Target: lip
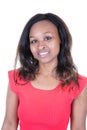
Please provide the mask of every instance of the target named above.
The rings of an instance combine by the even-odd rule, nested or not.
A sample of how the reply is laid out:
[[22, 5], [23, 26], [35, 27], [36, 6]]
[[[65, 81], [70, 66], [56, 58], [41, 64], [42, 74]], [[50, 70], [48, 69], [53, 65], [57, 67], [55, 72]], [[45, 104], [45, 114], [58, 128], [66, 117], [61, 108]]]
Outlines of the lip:
[[45, 57], [50, 53], [48, 52], [40, 52], [37, 54], [41, 57]]

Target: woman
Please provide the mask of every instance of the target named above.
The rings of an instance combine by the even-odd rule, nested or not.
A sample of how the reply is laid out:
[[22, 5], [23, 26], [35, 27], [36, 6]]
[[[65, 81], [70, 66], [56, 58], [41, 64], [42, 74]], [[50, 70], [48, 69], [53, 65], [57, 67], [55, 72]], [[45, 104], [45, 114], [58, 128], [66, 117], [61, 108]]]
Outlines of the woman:
[[87, 102], [86, 100], [87, 96], [87, 78], [79, 74], [78, 73], [73, 61], [71, 54], [71, 50], [72, 40], [71, 35], [68, 28], [65, 23], [61, 18], [54, 14], [50, 13], [44, 14], [37, 14], [30, 19], [26, 25], [22, 33], [18, 46], [16, 58], [16, 63], [19, 57], [20, 64], [20, 68], [13, 70], [8, 72], [9, 78], [9, 84], [7, 96], [6, 113], [3, 125], [1, 130], [17, 130], [18, 124], [20, 124], [20, 130], [66, 130], [68, 125], [69, 119], [70, 117], [70, 122], [71, 130], [86, 130], [86, 126]]

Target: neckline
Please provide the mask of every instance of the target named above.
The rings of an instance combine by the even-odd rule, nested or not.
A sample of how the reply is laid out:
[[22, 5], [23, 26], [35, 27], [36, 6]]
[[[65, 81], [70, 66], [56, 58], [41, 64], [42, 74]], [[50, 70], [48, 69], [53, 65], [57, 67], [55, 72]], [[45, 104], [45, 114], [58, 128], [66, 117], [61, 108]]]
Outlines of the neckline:
[[49, 92], [54, 91], [57, 89], [59, 89], [61, 85], [61, 81], [59, 81], [57, 85], [55, 85], [57, 86], [51, 89], [41, 89], [34, 86], [31, 82], [30, 80], [29, 83], [32, 89], [39, 91], [45, 92]]

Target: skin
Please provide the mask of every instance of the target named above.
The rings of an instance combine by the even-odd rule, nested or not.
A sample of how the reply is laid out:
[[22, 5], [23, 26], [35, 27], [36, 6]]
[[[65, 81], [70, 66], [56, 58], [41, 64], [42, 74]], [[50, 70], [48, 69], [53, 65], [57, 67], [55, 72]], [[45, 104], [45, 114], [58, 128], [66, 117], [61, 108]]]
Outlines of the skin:
[[[60, 50], [60, 41], [61, 43], [56, 26], [50, 22], [45, 20], [38, 22], [32, 26], [29, 37], [30, 39], [30, 47], [31, 51], [34, 56], [39, 62], [40, 66], [43, 66], [41, 65], [52, 63], [53, 65], [54, 61], [57, 65], [57, 56]], [[45, 53], [47, 54], [42, 54]], [[43, 28], [44, 27], [46, 28]]]
[[[33, 25], [30, 31], [29, 37], [30, 39], [30, 48], [32, 53], [35, 59], [36, 58], [39, 62], [39, 74], [37, 75], [35, 80], [30, 83], [32, 83], [34, 87], [36, 87], [40, 89], [53, 89], [58, 85], [59, 81], [57, 77], [56, 76], [56, 69], [55, 69], [57, 65], [58, 62], [57, 57], [58, 53], [59, 55], [61, 41], [60, 40], [56, 26], [49, 21], [45, 20], [38, 22]], [[49, 82], [50, 79], [50, 84]]]
[[81, 93], [80, 96], [75, 99], [72, 104], [72, 108], [71, 119], [71, 130], [86, 130], [86, 123], [87, 109], [87, 85], [85, 85], [85, 87]]
[[[35, 80], [31, 82], [33, 85], [39, 89], [43, 89], [47, 90], [50, 89], [54, 89], [57, 84], [58, 86], [59, 81], [57, 75], [56, 77], [56, 72], [55, 68], [58, 62], [57, 61], [57, 55], [59, 54], [61, 41], [60, 40], [56, 26], [50, 22], [45, 20], [38, 22], [32, 26], [29, 36], [30, 42], [30, 47], [31, 51], [34, 56], [39, 62], [39, 74], [37, 75]], [[72, 104], [71, 121], [71, 130], [86, 130], [85, 126], [85, 122], [87, 113], [87, 84], [79, 96], [74, 100]], [[2, 130], [17, 130], [18, 122], [17, 112], [18, 104], [18, 99], [17, 95], [10, 90], [10, 87], [8, 87], [7, 97], [6, 106], [6, 112], [4, 122], [2, 128]], [[50, 83], [48, 82], [50, 79]]]
[[18, 122], [17, 110], [18, 106], [18, 98], [16, 94], [12, 92], [9, 86], [8, 87], [7, 93], [6, 104], [6, 111], [4, 121], [2, 127], [2, 129], [0, 130], [17, 130]]

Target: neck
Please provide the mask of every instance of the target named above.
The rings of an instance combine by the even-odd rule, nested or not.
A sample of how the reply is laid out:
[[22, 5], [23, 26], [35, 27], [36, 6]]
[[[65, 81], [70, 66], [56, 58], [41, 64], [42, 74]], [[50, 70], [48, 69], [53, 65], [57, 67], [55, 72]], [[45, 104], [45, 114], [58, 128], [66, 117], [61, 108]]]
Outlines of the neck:
[[53, 63], [54, 64], [43, 64], [41, 65], [40, 63], [39, 68], [39, 74], [43, 75], [44, 76], [51, 76], [56, 75], [56, 68], [57, 64]]

